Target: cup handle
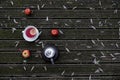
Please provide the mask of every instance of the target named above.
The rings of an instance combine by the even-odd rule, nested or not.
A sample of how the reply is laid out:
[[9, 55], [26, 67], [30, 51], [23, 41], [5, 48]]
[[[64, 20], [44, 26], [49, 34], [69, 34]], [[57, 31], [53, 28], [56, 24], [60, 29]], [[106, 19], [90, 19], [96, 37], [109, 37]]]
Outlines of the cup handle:
[[50, 59], [50, 60], [52, 64], [55, 64], [53, 58]]
[[24, 31], [21, 32], [24, 33]]

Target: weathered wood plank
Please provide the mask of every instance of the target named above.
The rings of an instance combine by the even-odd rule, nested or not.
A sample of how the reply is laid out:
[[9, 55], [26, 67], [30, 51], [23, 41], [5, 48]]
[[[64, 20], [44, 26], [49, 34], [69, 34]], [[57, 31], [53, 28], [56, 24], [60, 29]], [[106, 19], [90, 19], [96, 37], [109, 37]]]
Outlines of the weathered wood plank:
[[[68, 39], [66, 40], [73, 39], [71, 40], [75, 39], [74, 40], [78, 39], [76, 40], [85, 39], [119, 39], [119, 32], [118, 34], [119, 28], [111, 29], [98, 29], [94, 28], [84, 29], [76, 29], [78, 28], [72, 29], [66, 29], [62, 28], [64, 29], [60, 29], [64, 34], [59, 36], [58, 38], [53, 38], [50, 33], [50, 30], [52, 29], [41, 29], [42, 33], [43, 33], [39, 38], [39, 39], [44, 40], [48, 39], [50, 40], [54, 39], [63, 40]], [[23, 40], [22, 34], [22, 30], [24, 30], [24, 28], [22, 29], [18, 29], [13, 33], [12, 34], [12, 29], [0, 29], [0, 39], [15, 39], [13, 40], [17, 39], [21, 39]], [[12, 35], [7, 35], [10, 34]]]
[[[0, 41], [0, 79], [4, 80], [8, 79], [19, 80], [24, 80], [28, 79], [33, 80], [51, 80], [55, 79], [62, 80], [89, 80], [93, 79], [97, 80], [101, 79], [102, 80], [118, 80], [120, 77], [120, 48], [119, 33], [120, 19], [119, 21], [120, 15], [120, 0], [27, 0], [23, 1], [13, 0], [1, 0], [0, 3]], [[42, 48], [42, 44], [39, 43], [43, 41], [43, 45], [50, 43], [55, 44], [59, 49], [60, 54], [60, 58], [55, 62], [55, 65], [51, 65], [50, 63], [43, 61], [40, 55]], [[23, 40], [21, 31], [28, 25], [33, 25], [42, 30], [43, 33], [35, 43], [29, 43]], [[61, 30], [64, 34], [56, 38], [51, 37], [50, 32], [51, 28], [57, 28]], [[21, 56], [21, 51], [24, 49], [30, 49], [32, 54], [30, 58], [25, 60]], [[33, 10], [33, 15], [29, 16], [24, 15], [22, 11], [27, 7], [29, 7]], [[12, 28], [18, 29], [12, 34]], [[47, 17], [50, 20], [46, 21]], [[97, 63], [94, 62], [99, 62]]]
[[90, 79], [91, 76], [91, 79], [100, 80], [98, 79], [107, 80], [118, 80], [119, 78], [119, 76], [100, 76], [102, 77], [99, 76], [97, 77], [93, 75], [86, 77], [1, 77], [0, 79], [5, 80], [12, 79], [19, 80], [23, 79], [21, 80], [30, 80], [28, 79], [32, 80], [30, 79], [35, 80], [55, 80], [53, 79], [58, 80], [72, 80], [70, 79], [77, 80], [86, 80]]
[[[43, 42], [44, 46], [46, 44], [54, 44], [59, 47], [60, 50], [65, 50], [67, 48], [70, 50], [118, 50], [120, 49], [119, 44], [120, 46], [120, 41], [118, 40], [94, 40], [94, 44], [92, 40], [43, 40], [39, 41], [36, 43], [29, 43], [23, 40], [16, 40], [20, 42], [17, 47], [18, 48], [23, 49], [27, 48], [28, 49], [37, 50], [41, 50], [42, 46], [39, 42]], [[9, 49], [13, 50], [16, 50], [16, 41], [14, 40], [0, 40], [0, 45], [1, 43], [0, 48], [0, 50], [11, 50]]]
[[[120, 69], [120, 67], [119, 69], [120, 65], [118, 64], [113, 64], [115, 65], [109, 64], [100, 65], [102, 66], [100, 67], [95, 65], [91, 65], [87, 64], [86, 65], [78, 64], [57, 64], [53, 65], [47, 64], [39, 65], [41, 64], [19, 64], [21, 65], [17, 64], [2, 64], [1, 66], [0, 64], [0, 69], [1, 73], [0, 71], [1, 75], [0, 76], [19, 76], [17, 77], [24, 76], [35, 76], [33, 75], [37, 76], [46, 77], [44, 76], [48, 77], [53, 76], [51, 77], [55, 76], [77, 76], [75, 77], [80, 76], [85, 76], [85, 75], [87, 76], [91, 74], [96, 75], [120, 75], [119, 71]], [[99, 68], [102, 70], [98, 73], [96, 73], [96, 71]], [[61, 74], [65, 69], [65, 73], [62, 75]], [[31, 72], [31, 69], [34, 65], [34, 68]], [[46, 67], [47, 69], [47, 70], [43, 68]], [[108, 67], [112, 66], [111, 67], [111, 68]], [[74, 75], [73, 73], [74, 71]]]
[[[114, 10], [93, 10], [95, 11], [87, 10], [73, 10], [75, 11], [71, 10], [41, 10], [39, 11], [37, 10], [32, 11], [34, 12], [34, 14], [28, 17], [31, 18], [46, 18], [48, 16], [50, 18], [119, 18], [120, 14], [119, 15], [120, 11], [120, 10], [116, 11], [119, 13], [115, 14], [114, 15]], [[11, 16], [13, 18], [17, 18], [26, 17], [26, 15], [24, 15], [22, 11], [24, 10], [0, 10], [0, 15], [1, 13], [0, 18], [8, 18], [6, 17]], [[12, 14], [9, 14], [10, 13]]]
[[14, 27], [17, 28], [21, 27], [19, 28], [29, 25], [36, 25], [36, 27], [41, 28], [92, 28], [92, 26], [96, 28], [119, 28], [120, 22], [120, 20], [118, 19], [91, 19], [93, 18], [89, 19], [50, 19], [50, 17], [48, 21], [45, 20], [47, 19], [30, 19], [22, 18], [20, 19], [9, 19], [11, 20], [5, 19], [0, 19], [1, 28], [10, 28]]
[[[118, 51], [108, 51], [110, 50], [102, 51], [96, 51], [98, 50], [94, 51], [70, 51], [69, 53], [65, 50], [63, 51], [61, 50], [59, 51], [60, 53], [59, 59], [54, 63], [57, 64], [74, 64], [72, 63], [77, 64], [79, 63], [84, 64], [93, 64], [95, 59], [97, 60], [95, 61], [100, 61], [99, 64], [103, 64], [112, 63], [110, 64], [119, 63], [120, 61], [120, 53], [119, 49]], [[22, 52], [18, 50], [19, 51], [15, 50], [17, 51], [0, 51], [0, 56], [1, 56], [0, 60], [0, 64], [5, 63], [9, 64], [11, 63], [15, 63], [19, 64], [17, 63], [21, 64], [25, 62], [24, 61], [25, 59], [23, 59], [21, 54]], [[31, 57], [28, 59], [26, 59], [27, 63], [34, 64], [32, 63], [36, 64], [40, 64], [47, 63], [42, 59], [41, 55], [41, 51], [39, 50], [33, 50], [35, 51], [31, 51]], [[112, 55], [115, 57], [110, 56]], [[7, 56], [7, 60], [6, 58]]]
[[12, 5], [10, 0], [5, 1], [7, 0], [1, 0], [1, 2], [0, 2], [2, 7], [29, 7], [29, 6], [33, 7], [37, 7], [38, 4], [40, 7], [41, 8], [63, 8], [63, 4], [64, 5], [68, 8], [74, 8], [72, 7], [82, 8], [86, 8], [90, 7], [97, 8], [120, 8], [120, 4], [119, 6], [120, 1], [118, 0], [113, 0], [115, 1], [111, 0], [83, 0], [85, 1], [81, 0], [76, 0], [78, 1], [72, 0], [46, 0], [48, 1], [44, 0], [30, 0], [22, 1], [12, 0], [14, 4]]

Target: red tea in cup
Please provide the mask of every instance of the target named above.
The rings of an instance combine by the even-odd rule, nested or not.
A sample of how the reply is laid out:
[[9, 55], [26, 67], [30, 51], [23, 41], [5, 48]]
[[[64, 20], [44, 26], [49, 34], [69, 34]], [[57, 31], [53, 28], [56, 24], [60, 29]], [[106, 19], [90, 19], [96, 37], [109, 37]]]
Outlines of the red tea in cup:
[[34, 28], [28, 28], [26, 31], [26, 35], [31, 38], [35, 36], [37, 33], [36, 34], [36, 29]]
[[26, 41], [31, 42], [35, 41], [38, 37], [39, 37], [40, 33], [36, 27], [32, 26], [28, 26], [21, 32], [23, 33], [23, 37]]

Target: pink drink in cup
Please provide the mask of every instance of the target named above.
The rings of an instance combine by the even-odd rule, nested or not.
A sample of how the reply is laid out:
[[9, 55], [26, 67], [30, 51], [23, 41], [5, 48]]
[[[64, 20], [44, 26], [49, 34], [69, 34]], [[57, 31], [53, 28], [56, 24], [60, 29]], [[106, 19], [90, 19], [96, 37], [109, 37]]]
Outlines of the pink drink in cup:
[[39, 37], [40, 33], [36, 27], [32, 26], [28, 26], [21, 32], [23, 33], [23, 37], [26, 41], [31, 42], [35, 41], [38, 37]]
[[34, 37], [37, 33], [36, 34], [36, 29], [34, 28], [28, 28], [26, 31], [26, 35], [30, 38]]

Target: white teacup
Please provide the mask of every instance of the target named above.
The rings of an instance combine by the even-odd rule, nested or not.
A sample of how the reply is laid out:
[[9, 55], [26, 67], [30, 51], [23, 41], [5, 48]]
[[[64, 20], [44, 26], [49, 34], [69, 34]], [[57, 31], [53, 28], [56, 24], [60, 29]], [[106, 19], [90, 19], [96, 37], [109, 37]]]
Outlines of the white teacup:
[[23, 32], [22, 30], [23, 36], [23, 37], [26, 41], [31, 42], [35, 41], [38, 37], [39, 37], [40, 33], [36, 27], [34, 26], [27, 26], [24, 30]]

